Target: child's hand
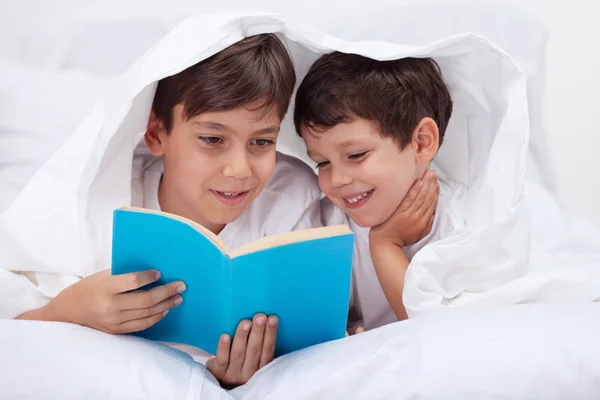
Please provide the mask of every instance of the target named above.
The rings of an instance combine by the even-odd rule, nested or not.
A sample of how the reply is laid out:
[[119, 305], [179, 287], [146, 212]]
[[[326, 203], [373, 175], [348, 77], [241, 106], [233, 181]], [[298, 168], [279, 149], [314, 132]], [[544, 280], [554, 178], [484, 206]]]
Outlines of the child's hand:
[[230, 388], [245, 384], [258, 370], [273, 360], [276, 340], [278, 321], [277, 317], [260, 314], [256, 314], [252, 321], [244, 320], [239, 324], [230, 348], [231, 337], [226, 334], [222, 335], [217, 348], [217, 354], [209, 359], [206, 365], [209, 371], [216, 377], [223, 387]]
[[[364, 328], [360, 327], [359, 327], [356, 329], [354, 334], [359, 334], [364, 332]], [[346, 332], [346, 337], [349, 337], [350, 335], [347, 330]]]
[[120, 275], [111, 275], [109, 270], [105, 270], [87, 277], [63, 290], [49, 303], [44, 308], [44, 320], [50, 320], [74, 323], [96, 329], [107, 333], [118, 334], [124, 334], [143, 330], [155, 324], [165, 316], [169, 309], [180, 304], [183, 298], [179, 294], [185, 289], [185, 283], [177, 281], [147, 290], [137, 290], [146, 285], [155, 282], [160, 276], [156, 270], [151, 270]]
[[411, 245], [415, 243], [430, 233], [434, 219], [434, 213], [437, 205], [439, 194], [439, 187], [435, 173], [429, 169], [426, 173], [423, 178], [416, 181], [411, 188], [391, 217], [383, 223], [375, 227], [371, 228], [369, 238], [372, 243], [383, 242], [390, 242], [400, 247]]

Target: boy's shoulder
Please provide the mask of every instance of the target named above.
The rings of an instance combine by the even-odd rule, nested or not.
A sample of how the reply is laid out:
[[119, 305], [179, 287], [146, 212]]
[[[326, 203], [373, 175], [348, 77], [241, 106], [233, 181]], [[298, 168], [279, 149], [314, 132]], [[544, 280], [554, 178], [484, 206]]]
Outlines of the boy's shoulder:
[[464, 223], [466, 215], [466, 205], [468, 193], [468, 186], [460, 182], [447, 179], [439, 179], [440, 191], [436, 213], [440, 213], [444, 218], [446, 222], [444, 232], [440, 232], [442, 238], [447, 236], [456, 229], [464, 226]]
[[294, 157], [278, 153], [274, 172], [268, 183], [259, 195], [246, 210], [240, 220], [245, 227], [251, 231], [251, 237], [258, 238], [284, 232], [288, 232], [293, 230], [306, 229], [322, 226], [319, 205], [319, 200], [322, 195], [318, 185], [318, 177], [306, 163]]
[[348, 216], [345, 212], [333, 203], [329, 198], [324, 196], [320, 201], [320, 206], [323, 224], [325, 226], [332, 226], [345, 224], [349, 226], [353, 231], [359, 228]]
[[263, 192], [271, 197], [275, 197], [281, 200], [285, 200], [291, 203], [303, 203], [307, 202], [311, 203], [322, 196], [318, 183], [318, 177], [311, 167], [301, 160], [292, 156], [277, 152], [275, 169]]
[[433, 225], [430, 233], [413, 245], [404, 248], [406, 256], [410, 259], [426, 245], [451, 236], [459, 231], [463, 230], [466, 224], [465, 220], [466, 216], [465, 210], [468, 191], [468, 186], [459, 182], [446, 179], [438, 179], [440, 187], [440, 192]]
[[450, 198], [458, 199], [462, 199], [466, 194], [468, 187], [466, 184], [457, 181], [441, 178], [437, 178], [440, 186], [440, 198], [447, 199], [445, 198], [452, 199]]

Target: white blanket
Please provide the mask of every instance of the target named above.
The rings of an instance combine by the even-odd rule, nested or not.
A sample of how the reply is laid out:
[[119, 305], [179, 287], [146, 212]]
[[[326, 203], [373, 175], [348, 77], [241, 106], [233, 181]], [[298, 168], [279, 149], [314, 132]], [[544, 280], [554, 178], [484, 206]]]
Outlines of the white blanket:
[[[71, 282], [110, 266], [111, 210], [131, 202], [130, 180], [132, 155], [144, 131], [157, 79], [182, 70], [248, 35], [266, 32], [280, 32], [286, 39], [301, 79], [309, 66], [320, 54], [334, 50], [357, 53], [381, 60], [412, 56], [430, 56], [437, 60], [452, 91], [455, 109], [444, 144], [435, 161], [441, 175], [468, 184], [467, 207], [455, 212], [466, 221], [466, 229], [425, 248], [414, 257], [406, 276], [405, 301], [410, 316], [442, 307], [475, 303], [484, 304], [561, 301], [588, 302], [600, 299], [600, 234], [594, 230], [572, 229], [550, 194], [532, 179], [527, 180], [529, 128], [525, 77], [508, 55], [483, 38], [472, 34], [456, 35], [422, 46], [405, 45], [400, 36], [394, 42], [341, 40], [302, 22], [275, 15], [214, 14], [194, 16], [185, 20], [148, 50], [118, 81], [116, 88], [100, 102], [82, 125], [35, 175], [13, 203], [0, 216], [0, 278], [0, 315], [12, 317], [42, 304]], [[295, 140], [289, 117], [283, 124], [282, 141]], [[31, 272], [28, 279], [6, 270]]]
[[[521, 19], [491, 21], [506, 10], [500, 6], [466, 7], [466, 3], [445, 0], [443, 7], [423, 0], [408, 9], [398, 4], [410, 1], [378, 0], [365, 9], [362, 1], [340, 10], [315, 0], [296, 3], [307, 11], [292, 13], [318, 25], [317, 29], [277, 16], [195, 16], [168, 33], [186, 15], [194, 14], [175, 6], [159, 9], [126, 7], [122, 1], [113, 9], [90, 13], [72, 33], [73, 24], [57, 24], [54, 31], [68, 35], [71, 41], [43, 32], [44, 41], [28, 54], [54, 66], [105, 68], [119, 83], [69, 139], [34, 177], [0, 218], [0, 317], [10, 317], [41, 305], [67, 285], [108, 264], [110, 209], [128, 201], [131, 154], [144, 128], [155, 80], [184, 68], [248, 34], [279, 31], [287, 38], [301, 79], [317, 55], [335, 48], [381, 59], [413, 55], [435, 56], [443, 68], [458, 106], [436, 166], [443, 174], [469, 184], [468, 209], [456, 211], [467, 221], [467, 230], [427, 248], [411, 262], [405, 296], [412, 320], [286, 356], [258, 373], [248, 385], [227, 393], [219, 389], [210, 375], [183, 353], [136, 338], [112, 336], [68, 324], [0, 320], [0, 398], [257, 399], [371, 398], [424, 399], [595, 399], [600, 398], [598, 351], [600, 304], [456, 307], [464, 304], [485, 305], [525, 302], [588, 302], [599, 298], [600, 232], [563, 212], [546, 188], [552, 177], [539, 124], [539, 81], [544, 70], [532, 61], [542, 39], [529, 33]], [[486, 34], [521, 61], [520, 68], [502, 51], [479, 36], [456, 35], [458, 26]], [[284, 150], [294, 149], [297, 142], [288, 119], [282, 134]], [[529, 98], [536, 100], [533, 110], [528, 107], [523, 74], [527, 73]], [[309, 2], [318, 3], [320, 12], [315, 14]], [[252, 10], [260, 1], [245, 4]], [[79, 57], [63, 60], [76, 51]], [[191, 8], [206, 10], [204, 3]]]
[[524, 305], [458, 308], [400, 322], [350, 338], [321, 345], [280, 358], [262, 370], [246, 385], [228, 393], [222, 390], [207, 371], [185, 354], [159, 344], [132, 337], [113, 336], [76, 325], [0, 319], [0, 399], [27, 399], [70, 400], [140, 399], [147, 400], [294, 400], [298, 399], [447, 400], [493, 399], [596, 400], [600, 397], [600, 340], [600, 303], [581, 305]]

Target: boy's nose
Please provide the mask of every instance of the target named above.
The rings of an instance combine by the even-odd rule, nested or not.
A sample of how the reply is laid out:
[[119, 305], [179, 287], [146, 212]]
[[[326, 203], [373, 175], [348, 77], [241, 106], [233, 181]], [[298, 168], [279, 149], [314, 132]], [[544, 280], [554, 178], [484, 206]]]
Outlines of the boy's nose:
[[227, 177], [231, 177], [237, 179], [248, 179], [251, 175], [251, 169], [249, 161], [247, 155], [244, 153], [236, 153], [230, 157], [223, 170], [223, 174]]
[[333, 187], [341, 187], [349, 184], [353, 181], [351, 177], [345, 173], [342, 169], [338, 168], [336, 168], [332, 166], [331, 169], [331, 183]]

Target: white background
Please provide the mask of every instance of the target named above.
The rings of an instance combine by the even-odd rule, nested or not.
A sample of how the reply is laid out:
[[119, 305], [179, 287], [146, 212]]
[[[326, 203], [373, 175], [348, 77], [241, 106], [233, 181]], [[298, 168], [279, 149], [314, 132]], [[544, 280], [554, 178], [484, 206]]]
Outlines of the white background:
[[[596, 152], [600, 151], [600, 80], [600, 0], [520, 0], [519, 4], [523, 9], [546, 26], [550, 34], [546, 55], [546, 91], [544, 103], [546, 129], [557, 177], [559, 193], [564, 204], [600, 223], [600, 209], [597, 205], [600, 200], [600, 170], [594, 162]], [[18, 53], [18, 39], [20, 34], [27, 31], [53, 14], [90, 4], [99, 4], [102, 0], [0, 0], [0, 57], [15, 57]]]

